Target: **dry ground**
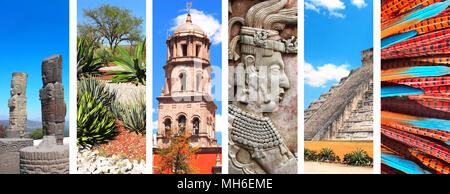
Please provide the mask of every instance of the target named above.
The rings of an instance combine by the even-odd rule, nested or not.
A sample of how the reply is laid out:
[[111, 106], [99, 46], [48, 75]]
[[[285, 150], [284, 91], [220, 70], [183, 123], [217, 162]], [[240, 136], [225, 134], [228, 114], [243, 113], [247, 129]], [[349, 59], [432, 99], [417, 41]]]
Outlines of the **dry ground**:
[[373, 168], [371, 167], [355, 167], [343, 164], [317, 162], [305, 161], [304, 166], [304, 173], [307, 174], [373, 174]]

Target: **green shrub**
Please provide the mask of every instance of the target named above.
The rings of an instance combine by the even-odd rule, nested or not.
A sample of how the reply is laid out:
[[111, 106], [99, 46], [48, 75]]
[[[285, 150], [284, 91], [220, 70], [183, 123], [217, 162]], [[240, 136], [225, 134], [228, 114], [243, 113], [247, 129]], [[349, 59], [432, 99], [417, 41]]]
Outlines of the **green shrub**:
[[318, 161], [325, 162], [333, 162], [337, 161], [338, 162], [340, 161], [339, 157], [335, 155], [334, 151], [330, 148], [322, 148], [318, 155], [317, 156]]
[[111, 61], [112, 63], [113, 59], [111, 55], [111, 53], [108, 48], [104, 47], [104, 48], [99, 49], [96, 51], [96, 55], [99, 60], [101, 64], [106, 65], [108, 65]]
[[35, 140], [40, 139], [44, 138], [43, 137], [43, 132], [42, 128], [37, 128], [39, 129], [36, 129], [30, 132], [29, 137], [30, 138]]
[[305, 149], [304, 150], [304, 160], [309, 161], [313, 161], [317, 160], [317, 152], [313, 150]]
[[103, 106], [110, 108], [111, 105], [115, 100], [117, 96], [117, 91], [113, 89], [106, 87], [105, 83], [99, 80], [91, 79], [82, 79], [77, 82], [77, 92], [78, 94], [82, 94], [86, 93], [91, 94], [95, 101], [104, 103], [103, 104]]
[[134, 96], [136, 98], [128, 103], [122, 103], [118, 101], [114, 102], [111, 107], [111, 111], [114, 117], [122, 122], [124, 128], [130, 131], [140, 134], [146, 134], [146, 100], [145, 93], [140, 93]]
[[115, 129], [115, 121], [111, 114], [101, 101], [100, 101], [90, 93], [85, 92], [83, 93], [78, 93], [77, 98], [77, 146], [84, 148], [91, 147], [96, 144], [105, 143], [112, 139], [116, 136]]
[[368, 156], [367, 152], [359, 148], [354, 151], [350, 153], [344, 155], [344, 159], [343, 162], [349, 165], [360, 166], [364, 166], [369, 165], [371, 164], [373, 159], [372, 158]]

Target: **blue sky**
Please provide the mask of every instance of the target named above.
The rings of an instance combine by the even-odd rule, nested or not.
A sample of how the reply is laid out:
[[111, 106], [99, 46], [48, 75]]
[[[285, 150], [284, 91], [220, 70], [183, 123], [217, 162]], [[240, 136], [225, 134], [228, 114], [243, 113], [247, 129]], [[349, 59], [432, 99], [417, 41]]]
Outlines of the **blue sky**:
[[[173, 30], [180, 21], [184, 23], [185, 17], [181, 15], [187, 14], [185, 5], [188, 2], [184, 0], [174, 0], [169, 2], [156, 0], [158, 1], [153, 1], [153, 87], [153, 122], [152, 128], [155, 135], [156, 131], [156, 122], [158, 118], [157, 108], [158, 104], [156, 97], [160, 96], [162, 88], [164, 84], [164, 72], [162, 67], [166, 64], [167, 54], [167, 48], [166, 41], [168, 37], [168, 33], [173, 34]], [[217, 85], [213, 87], [214, 101], [218, 107], [216, 114], [216, 126], [223, 126], [221, 127], [227, 126], [220, 123], [222, 114], [221, 107], [221, 82], [221, 47], [220, 24], [222, 24], [221, 19], [221, 1], [195, 0], [190, 0], [192, 4], [191, 12], [193, 23], [198, 24], [209, 36], [213, 44], [211, 46], [210, 51], [211, 65], [218, 67], [213, 69], [213, 80], [215, 75], [217, 80]], [[216, 127], [216, 138], [218, 139], [218, 143], [221, 144], [221, 134]]]
[[305, 95], [304, 100], [306, 109], [312, 101], [318, 99], [322, 93], [327, 92], [332, 85], [338, 83], [341, 77], [347, 76], [350, 71], [361, 66], [361, 51], [373, 47], [373, 0], [305, 0], [304, 27], [305, 35], [304, 39], [305, 61], [305, 88], [304, 86]]
[[41, 121], [41, 104], [39, 98], [39, 89], [43, 87], [41, 69], [42, 60], [55, 54], [61, 54], [63, 58], [63, 84], [65, 88], [65, 101], [69, 109], [69, 1], [57, 1], [51, 0], [29, 1], [17, 0], [15, 1], [0, 1], [0, 5], [3, 9], [0, 13], [0, 18], [3, 18], [0, 29], [0, 57], [2, 68], [0, 72], [0, 120], [7, 120], [9, 116], [8, 100], [10, 96], [11, 80], [13, 72], [24, 72], [28, 74], [27, 84], [27, 101], [28, 119]]
[[[86, 22], [89, 22], [88, 18], [84, 17], [83, 16], [83, 10], [86, 9], [95, 9], [103, 5], [107, 5], [108, 4], [112, 6], [117, 6], [123, 9], [126, 9], [131, 10], [131, 14], [134, 16], [139, 18], [139, 17], [143, 19], [143, 23], [141, 25], [141, 30], [143, 33], [143, 35], [145, 35], [146, 13], [146, 1], [144, 0], [77, 0], [77, 22], [78, 24], [82, 24]], [[120, 44], [129, 44], [128, 42], [124, 42]]]

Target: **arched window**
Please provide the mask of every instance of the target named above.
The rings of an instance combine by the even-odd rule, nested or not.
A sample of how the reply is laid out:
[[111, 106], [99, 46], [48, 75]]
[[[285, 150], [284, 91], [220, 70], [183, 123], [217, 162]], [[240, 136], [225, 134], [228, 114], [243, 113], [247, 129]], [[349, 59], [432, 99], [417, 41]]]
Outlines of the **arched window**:
[[180, 91], [185, 91], [186, 89], [186, 75], [184, 72], [179, 74], [180, 84]]
[[200, 126], [200, 122], [198, 118], [196, 118], [198, 117], [194, 118], [192, 122], [193, 124], [193, 135], [198, 135], [200, 130], [199, 128]]
[[184, 115], [180, 115], [177, 120], [178, 121], [179, 133], [185, 132], [184, 131], [186, 127], [186, 117]]
[[172, 121], [168, 118], [166, 119], [165, 119], [163, 123], [164, 123], [165, 134], [167, 135], [171, 129], [172, 127], [171, 128]]

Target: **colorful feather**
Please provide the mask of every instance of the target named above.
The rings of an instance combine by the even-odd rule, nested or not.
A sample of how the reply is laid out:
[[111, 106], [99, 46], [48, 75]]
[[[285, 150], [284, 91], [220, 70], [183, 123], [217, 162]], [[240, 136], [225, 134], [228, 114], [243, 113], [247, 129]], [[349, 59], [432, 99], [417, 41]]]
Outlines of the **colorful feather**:
[[382, 87], [381, 90], [381, 97], [386, 97], [397, 96], [408, 95], [421, 94], [425, 92], [423, 90], [411, 87], [403, 86], [391, 86], [389, 87]]
[[450, 166], [447, 164], [437, 159], [435, 159], [419, 152], [417, 151], [413, 151], [412, 150], [411, 155], [415, 157], [424, 165], [436, 171], [441, 174], [449, 174], [450, 172]]
[[450, 118], [450, 112], [449, 103], [446, 101], [431, 101], [433, 102], [421, 100], [414, 101], [407, 98], [382, 98], [381, 109], [384, 110], [399, 113], [418, 116], [420, 117], [424, 117], [441, 119], [445, 119]]
[[422, 152], [440, 159], [446, 162], [450, 162], [450, 155], [448, 146], [443, 144], [439, 144], [429, 140], [417, 135], [412, 134], [386, 126], [382, 125], [381, 130], [382, 134], [392, 139], [400, 142], [407, 145], [412, 148], [418, 149]]
[[410, 31], [408, 32], [402, 33], [387, 37], [382, 39], [381, 42], [381, 49], [383, 49], [397, 43], [410, 38], [418, 34], [417, 31]]
[[408, 4], [404, 4], [407, 5], [403, 7], [399, 12], [399, 14], [401, 14], [409, 12], [415, 9], [417, 9], [421, 7], [425, 7], [435, 3], [445, 1], [443, 0], [416, 0]]
[[428, 118], [424, 117], [414, 116], [386, 111], [381, 111], [381, 118], [384, 119], [401, 122], [406, 126], [409, 126], [419, 128], [423, 128], [440, 130], [445, 131], [450, 131], [450, 122], [449, 120], [441, 119]]
[[409, 174], [431, 174], [430, 172], [422, 168], [418, 165], [413, 162], [410, 161], [402, 158], [398, 156], [391, 154], [381, 153], [381, 161], [385, 164], [393, 168], [406, 173]]
[[399, 79], [415, 78], [420, 77], [437, 76], [441, 76], [445, 75], [450, 74], [450, 67], [444, 66], [419, 66], [417, 67], [410, 67], [398, 68], [386, 70], [382, 70], [381, 73], [381, 81], [385, 81]]
[[409, 78], [403, 79], [389, 80], [386, 82], [390, 83], [399, 84], [417, 88], [433, 87], [450, 85], [450, 76], [435, 76], [431, 77], [427, 77]]
[[411, 126], [406, 123], [398, 121], [385, 119], [381, 119], [381, 124], [385, 126], [389, 127], [403, 131], [413, 134], [429, 137], [443, 142], [450, 142], [450, 134], [448, 131], [444, 131], [435, 129], [431, 129], [414, 127]]
[[390, 26], [383, 29], [382, 28], [381, 34], [381, 38], [383, 39], [389, 36], [399, 33], [403, 29], [407, 28], [412, 25], [414, 25], [418, 23], [423, 20], [427, 19], [439, 14], [439, 13], [443, 11], [450, 5], [450, 1], [446, 1], [444, 2], [438, 2], [413, 12], [404, 15], [404, 16], [400, 17], [396, 20]]

